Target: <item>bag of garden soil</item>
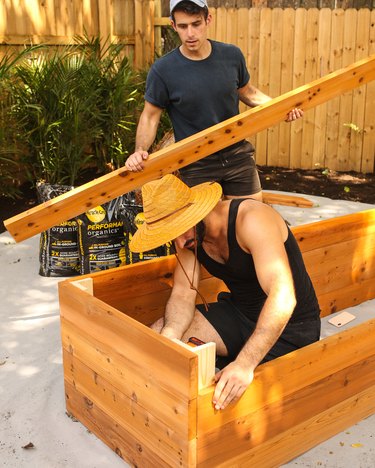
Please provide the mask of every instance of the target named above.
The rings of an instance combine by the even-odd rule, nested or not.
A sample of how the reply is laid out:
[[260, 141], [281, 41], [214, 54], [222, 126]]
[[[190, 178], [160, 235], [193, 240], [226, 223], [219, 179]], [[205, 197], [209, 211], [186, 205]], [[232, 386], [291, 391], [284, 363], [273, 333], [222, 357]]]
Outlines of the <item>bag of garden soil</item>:
[[[40, 238], [39, 258], [40, 264], [39, 274], [46, 277], [53, 276], [61, 277], [78, 275], [80, 271], [79, 264], [77, 225], [75, 219], [71, 219], [53, 227], [41, 233]], [[71, 190], [74, 187], [63, 185], [52, 185], [41, 181], [37, 183], [37, 193], [40, 202], [45, 202]]]
[[126, 263], [129, 264], [136, 263], [140, 261], [147, 260], [171, 254], [171, 245], [167, 244], [146, 252], [140, 253], [134, 253], [128, 248], [133, 235], [141, 224], [144, 222], [144, 217], [141, 196], [140, 192], [134, 191], [123, 196], [122, 204], [119, 213], [124, 222], [124, 223], [126, 258]]
[[122, 196], [89, 210], [84, 214], [77, 217], [80, 260], [80, 270], [81, 274], [85, 274], [117, 267], [125, 263], [126, 256], [125, 247], [124, 225], [123, 220], [119, 218], [118, 214]]

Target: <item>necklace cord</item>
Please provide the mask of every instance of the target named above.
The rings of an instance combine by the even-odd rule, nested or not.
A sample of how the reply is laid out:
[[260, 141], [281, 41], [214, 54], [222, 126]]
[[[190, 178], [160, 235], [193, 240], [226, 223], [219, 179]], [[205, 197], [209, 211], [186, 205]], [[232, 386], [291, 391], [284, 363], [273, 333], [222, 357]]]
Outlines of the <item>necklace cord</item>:
[[194, 229], [195, 246], [194, 244], [194, 264], [193, 269], [192, 280], [191, 281], [184, 267], [183, 266], [176, 249], [173, 250], [175, 250], [174, 254], [179, 264], [189, 283], [190, 287], [190, 289], [195, 290], [198, 295], [202, 301], [203, 304], [207, 313], [208, 309], [208, 304], [206, 300], [202, 294], [200, 292], [197, 287], [195, 287], [193, 283], [195, 275], [195, 273], [197, 262], [197, 243], [196, 226]]

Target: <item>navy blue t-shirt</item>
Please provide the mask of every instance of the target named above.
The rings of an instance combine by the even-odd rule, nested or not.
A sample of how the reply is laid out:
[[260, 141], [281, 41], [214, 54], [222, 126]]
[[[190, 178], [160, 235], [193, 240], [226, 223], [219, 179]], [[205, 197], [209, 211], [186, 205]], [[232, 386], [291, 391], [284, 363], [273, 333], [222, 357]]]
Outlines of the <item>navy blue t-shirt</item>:
[[211, 54], [205, 60], [191, 60], [182, 55], [178, 47], [159, 59], [153, 64], [147, 77], [145, 99], [152, 104], [161, 108], [166, 109], [172, 121], [176, 142], [234, 116], [239, 113], [239, 99], [237, 90], [247, 84], [250, 78], [243, 55], [240, 49], [236, 46], [215, 41], [210, 41], [212, 47]]

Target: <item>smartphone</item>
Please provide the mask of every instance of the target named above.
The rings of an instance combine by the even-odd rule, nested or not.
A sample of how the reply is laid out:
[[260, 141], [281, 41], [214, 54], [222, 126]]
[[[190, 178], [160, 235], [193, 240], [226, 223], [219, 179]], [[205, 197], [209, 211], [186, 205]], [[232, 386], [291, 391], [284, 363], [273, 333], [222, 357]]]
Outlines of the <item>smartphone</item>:
[[350, 322], [356, 318], [354, 315], [348, 312], [345, 311], [328, 320], [328, 322], [337, 327], [340, 327]]

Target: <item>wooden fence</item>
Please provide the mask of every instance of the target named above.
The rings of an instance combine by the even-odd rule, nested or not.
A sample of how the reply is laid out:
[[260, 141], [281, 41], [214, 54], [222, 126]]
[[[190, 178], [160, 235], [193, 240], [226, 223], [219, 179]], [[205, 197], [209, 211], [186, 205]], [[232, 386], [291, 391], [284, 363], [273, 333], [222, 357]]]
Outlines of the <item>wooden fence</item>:
[[[230, 8], [219, 7], [210, 9], [213, 19], [210, 28], [210, 38], [238, 45], [245, 55], [251, 75], [252, 83], [268, 94], [274, 97], [365, 57], [375, 53], [375, 10], [363, 9], [330, 9]], [[144, 67], [153, 62], [155, 49], [160, 50], [160, 30], [169, 24], [169, 18], [162, 16], [161, 0], [0, 0], [0, 56], [11, 47], [32, 43], [46, 43], [52, 45], [62, 45], [72, 42], [74, 35], [82, 35], [85, 31], [90, 35], [125, 43], [127, 53], [133, 57], [135, 66]], [[257, 135], [255, 139], [257, 164], [270, 165], [297, 168], [327, 168], [344, 171], [375, 172], [375, 83], [373, 82], [307, 112], [302, 120], [291, 124], [281, 124]]]
[[[237, 44], [243, 52], [247, 60], [252, 82], [264, 92], [274, 97], [375, 53], [375, 10], [285, 9], [229, 9], [219, 8], [212, 11], [211, 37], [221, 41]], [[374, 172], [375, 150], [375, 82], [357, 89], [305, 113], [304, 118], [292, 124], [282, 124], [256, 135], [257, 164], [297, 168], [328, 168], [342, 171], [351, 170], [366, 172]]]
[[126, 53], [133, 57], [134, 63], [137, 67], [142, 67], [153, 60], [154, 54], [154, 16], [155, 0], [148, 0], [0, 0], [0, 57], [11, 47], [43, 43], [53, 46], [66, 45], [72, 43], [75, 35], [83, 35], [85, 31], [90, 36], [100, 36], [104, 42], [108, 39], [126, 44]]

